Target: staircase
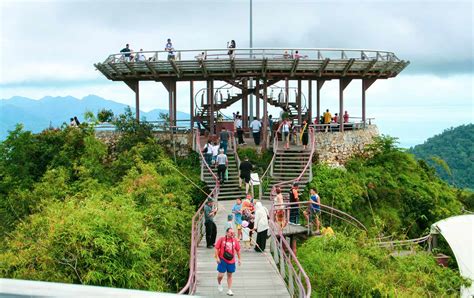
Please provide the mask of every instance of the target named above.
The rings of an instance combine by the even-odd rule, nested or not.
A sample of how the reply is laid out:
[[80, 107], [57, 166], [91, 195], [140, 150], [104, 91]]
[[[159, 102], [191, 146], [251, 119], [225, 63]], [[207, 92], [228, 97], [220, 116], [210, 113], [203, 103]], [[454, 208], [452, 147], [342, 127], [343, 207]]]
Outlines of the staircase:
[[[239, 183], [237, 163], [235, 159], [234, 152], [232, 149], [227, 149], [227, 156], [229, 161], [228, 168], [228, 181], [226, 181], [220, 185], [219, 196], [219, 200], [234, 200], [238, 198], [245, 199], [245, 189], [239, 189]], [[209, 171], [204, 171], [204, 180], [210, 189], [214, 188], [215, 183], [214, 179]], [[213, 172], [217, 175], [217, 168], [213, 168]]]
[[[262, 196], [262, 199], [270, 199], [270, 194], [272, 186], [278, 183], [295, 179], [300, 175], [308, 161], [309, 158], [312, 158], [310, 149], [304, 150], [300, 147], [291, 147], [287, 150], [279, 149], [276, 154], [273, 164], [273, 173], [271, 177], [270, 185]], [[302, 192], [311, 178], [311, 167], [308, 167], [302, 176], [299, 182], [299, 190]], [[289, 182], [290, 183], [283, 184], [281, 188], [284, 196], [288, 194], [293, 183]]]

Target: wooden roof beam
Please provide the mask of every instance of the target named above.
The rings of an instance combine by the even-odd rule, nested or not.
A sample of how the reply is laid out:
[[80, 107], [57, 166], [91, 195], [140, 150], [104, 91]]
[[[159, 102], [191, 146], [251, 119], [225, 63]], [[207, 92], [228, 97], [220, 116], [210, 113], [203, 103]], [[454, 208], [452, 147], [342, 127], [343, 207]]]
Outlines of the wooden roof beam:
[[376, 64], [377, 60], [373, 59], [375, 60], [370, 61], [368, 65], [362, 72], [362, 76], [364, 76], [372, 69], [375, 64]]
[[388, 70], [390, 66], [393, 66], [391, 62], [386, 62], [386, 64], [382, 70], [381, 69], [378, 75], [378, 77], [381, 77], [383, 74], [384, 73]]
[[355, 60], [354, 58], [351, 58], [348, 62], [344, 68], [342, 72], [342, 77], [345, 77], [348, 71], [353, 64]]
[[207, 70], [205, 66], [205, 60], [201, 59], [203, 60], [199, 60], [199, 63], [204, 77], [207, 78], [208, 76]]
[[154, 69], [149, 61], [145, 61], [145, 63], [147, 67], [153, 74], [155, 78], [158, 78], [159, 76], [158, 72]]
[[130, 62], [126, 62], [126, 60], [124, 63], [126, 66], [134, 76], [135, 75], [137, 74], [135, 70], [133, 69], [129, 63]]
[[294, 76], [296, 70], [299, 63], [299, 59], [294, 59], [294, 60], [290, 74], [291, 77]]
[[182, 77], [181, 76], [181, 73], [174, 59], [168, 59], [168, 60], [170, 63], [174, 71], [178, 78]]
[[94, 64], [94, 65], [98, 71], [99, 70], [107, 79], [112, 80], [112, 79], [106, 70], [101, 63], [97, 64]]
[[108, 64], [116, 73], [116, 74], [121, 76], [122, 75], [123, 75], [121, 71], [113, 64], [115, 63], [109, 62]]
[[323, 72], [326, 68], [330, 61], [330, 59], [328, 58], [326, 58], [323, 63], [322, 65], [318, 71], [318, 76], [321, 77]]

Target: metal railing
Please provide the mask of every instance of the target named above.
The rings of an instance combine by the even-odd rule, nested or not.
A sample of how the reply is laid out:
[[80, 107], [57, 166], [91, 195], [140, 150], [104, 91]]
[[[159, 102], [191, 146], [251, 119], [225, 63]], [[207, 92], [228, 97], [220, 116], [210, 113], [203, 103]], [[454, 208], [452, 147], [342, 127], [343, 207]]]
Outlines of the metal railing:
[[[179, 294], [194, 294], [196, 288], [197, 276], [196, 278], [197, 266], [197, 247], [203, 236], [205, 231], [204, 228], [204, 207], [207, 201], [207, 197], [198, 209], [192, 218], [191, 235], [190, 260], [189, 261], [189, 276], [186, 284], [179, 292]], [[203, 177], [203, 171], [206, 170], [210, 172], [215, 182], [215, 186], [211, 193], [207, 196], [213, 198], [216, 204], [218, 200], [219, 188], [220, 186], [218, 178], [211, 169], [205, 160], [202, 150], [200, 140], [200, 133], [198, 129], [194, 129], [194, 136], [195, 140], [193, 143], [197, 152], [198, 152], [201, 162], [201, 177]]]
[[[235, 59], [279, 59], [283, 60], [292, 59], [300, 59], [323, 60], [328, 58], [335, 60], [347, 60], [351, 59], [358, 60], [399, 61], [401, 60], [392, 52], [380, 50], [358, 49], [317, 48], [290, 48], [238, 48], [232, 49], [233, 53], [229, 55], [229, 48], [217, 48], [215, 49], [201, 49], [179, 50], [173, 50], [172, 60], [183, 61], [196, 60], [201, 61], [212, 60]], [[111, 54], [103, 63], [132, 62], [143, 63], [159, 61], [166, 61], [170, 59], [169, 51], [145, 51]]]

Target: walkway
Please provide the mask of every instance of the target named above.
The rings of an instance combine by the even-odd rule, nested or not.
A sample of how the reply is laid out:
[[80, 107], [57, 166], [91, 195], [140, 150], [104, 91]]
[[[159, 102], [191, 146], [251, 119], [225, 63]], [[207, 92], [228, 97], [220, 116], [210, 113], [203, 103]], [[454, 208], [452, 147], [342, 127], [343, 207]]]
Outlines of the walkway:
[[[269, 251], [269, 243], [267, 241], [266, 254], [256, 253], [253, 249], [249, 251], [242, 250], [242, 264], [236, 271], [232, 288], [235, 297], [290, 297], [286, 287], [277, 270]], [[217, 265], [214, 258], [214, 249], [207, 249], [205, 239], [202, 239], [198, 247], [197, 254], [197, 289], [195, 295], [207, 297], [226, 297], [227, 286], [226, 285], [226, 276], [223, 281], [224, 289], [224, 293], [219, 293], [217, 289], [217, 271], [216, 269]], [[227, 216], [231, 211], [234, 201], [221, 201], [218, 203], [219, 211], [215, 219], [217, 227], [217, 237], [224, 236], [224, 226], [227, 220]], [[270, 202], [265, 200], [261, 202], [270, 210]]]

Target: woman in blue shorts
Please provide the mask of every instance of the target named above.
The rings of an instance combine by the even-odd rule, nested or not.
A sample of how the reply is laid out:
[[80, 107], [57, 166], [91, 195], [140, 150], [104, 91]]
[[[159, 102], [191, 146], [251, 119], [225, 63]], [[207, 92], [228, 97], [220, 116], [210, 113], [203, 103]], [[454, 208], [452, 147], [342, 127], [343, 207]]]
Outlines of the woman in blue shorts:
[[227, 280], [228, 288], [227, 295], [232, 296], [234, 295], [231, 289], [232, 285], [232, 274], [235, 272], [236, 268], [235, 264], [237, 259], [235, 257], [237, 254], [239, 267], [241, 265], [241, 261], [240, 246], [239, 240], [235, 238], [234, 232], [232, 228], [228, 228], [226, 231], [226, 235], [219, 238], [215, 245], [215, 258], [218, 265], [217, 268], [218, 273], [217, 277], [218, 285], [218, 291], [221, 292], [223, 291], [223, 287], [221, 283], [225, 273], [227, 273]]

